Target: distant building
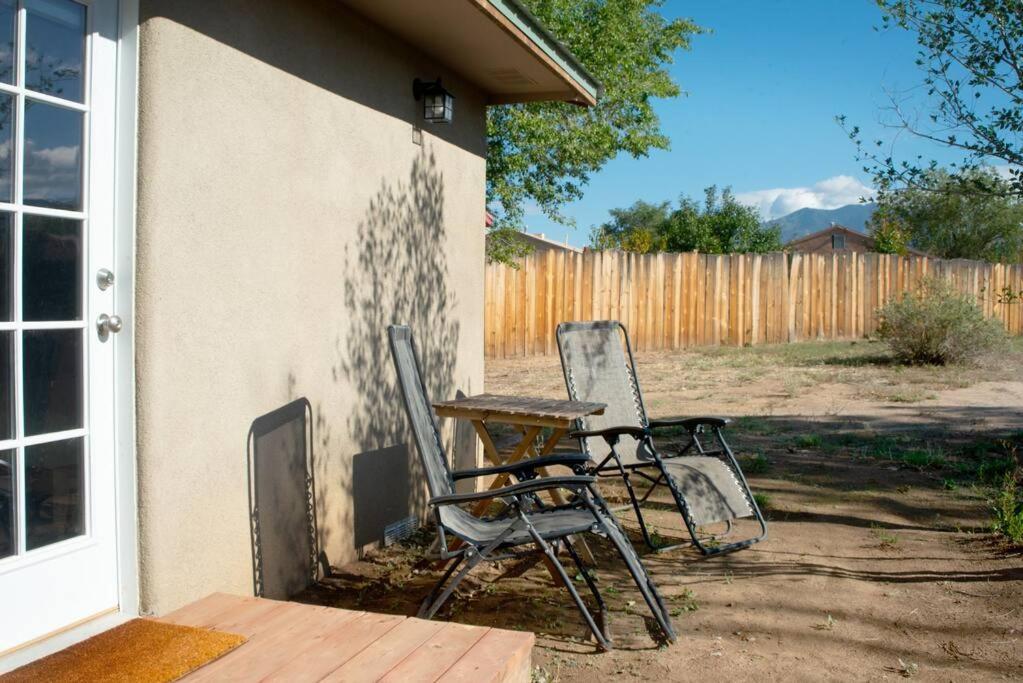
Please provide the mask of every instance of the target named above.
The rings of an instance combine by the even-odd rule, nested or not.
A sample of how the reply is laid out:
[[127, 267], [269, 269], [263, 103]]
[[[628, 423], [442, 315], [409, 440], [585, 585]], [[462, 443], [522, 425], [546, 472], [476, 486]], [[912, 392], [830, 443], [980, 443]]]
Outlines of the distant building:
[[[567, 240], [563, 243], [555, 241], [545, 237], [544, 233], [536, 233], [520, 232], [518, 236], [522, 240], [533, 247], [535, 253], [543, 253], [550, 250], [560, 250], [575, 253], [583, 253], [584, 249], [568, 245]], [[495, 221], [494, 217], [488, 210], [485, 214], [485, 227], [489, 229], [494, 225]]]
[[[829, 227], [789, 242], [785, 246], [786, 251], [805, 253], [848, 253], [855, 252], [860, 253], [876, 251], [876, 242], [871, 236], [834, 223]], [[923, 256], [923, 253], [913, 249], [907, 249], [909, 255]]]
[[583, 253], [583, 249], [571, 245], [566, 242], [562, 243], [545, 237], [544, 233], [530, 233], [524, 232], [519, 235], [526, 243], [531, 245], [536, 253], [541, 253], [551, 250], [561, 250], [576, 253]]

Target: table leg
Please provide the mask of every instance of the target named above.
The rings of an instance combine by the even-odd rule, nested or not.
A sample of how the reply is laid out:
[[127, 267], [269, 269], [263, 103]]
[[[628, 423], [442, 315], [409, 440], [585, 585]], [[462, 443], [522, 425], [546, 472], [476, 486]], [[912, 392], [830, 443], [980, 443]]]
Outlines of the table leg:
[[[562, 437], [566, 434], [568, 430], [564, 428], [556, 428], [552, 433], [545, 443], [542, 449], [537, 453], [537, 457], [543, 457], [551, 454]], [[549, 492], [552, 500], [556, 505], [563, 505], [566, 501], [560, 490], [553, 490]], [[550, 476], [546, 468], [539, 468], [539, 471], [542, 476]]]
[[479, 420], [472, 420], [471, 422], [476, 432], [482, 443], [485, 457], [488, 460], [494, 465], [502, 465], [499, 453], [483, 421]]
[[[501, 460], [500, 455], [483, 421], [479, 420], [471, 420], [473, 425], [483, 445], [485, 457], [494, 465], [504, 464]], [[533, 427], [528, 430], [525, 436], [508, 459], [508, 463], [518, 462], [529, 452], [536, 437], [543, 427]], [[478, 517], [484, 513], [494, 499], [485, 499], [476, 503], [470, 513]], [[503, 487], [511, 476], [507, 472], [496, 476], [488, 490], [492, 490]], [[453, 551], [462, 546], [462, 541], [452, 538], [448, 545], [449, 550]]]
[[[471, 420], [473, 426], [482, 443], [485, 458], [495, 465], [518, 462], [528, 456], [540, 457], [551, 455], [562, 437], [568, 432], [568, 428], [556, 428], [539, 451], [535, 448], [535, 442], [543, 428], [538, 426], [522, 428], [523, 438], [506, 461], [502, 460], [485, 424], [482, 420]], [[595, 564], [594, 556], [583, 538], [572, 538], [583, 560], [590, 564]], [[488, 490], [500, 488], [506, 485], [512, 475], [506, 473], [496, 476]], [[472, 509], [472, 514], [479, 516], [488, 508], [493, 499], [479, 501]], [[562, 493], [556, 489], [549, 492], [554, 505], [563, 505], [566, 501]], [[545, 557], [545, 564], [556, 583], [560, 581], [558, 574]], [[449, 545], [449, 550], [457, 549], [462, 543], [453, 538]], [[550, 476], [546, 468], [539, 468], [540, 476]]]
[[[568, 432], [568, 428], [557, 428], [552, 433], [545, 443], [543, 448], [538, 455], [541, 457], [549, 455], [553, 452], [561, 438]], [[574, 536], [570, 539], [575, 546], [581, 558], [587, 563], [591, 565], [595, 565], [595, 559], [584, 538]], [[566, 501], [560, 490], [553, 490], [549, 492], [556, 505], [564, 504]], [[550, 476], [545, 468], [539, 468], [540, 473], [544, 476]]]
[[[504, 464], [496, 447], [483, 421], [473, 419], [472, 423], [483, 445], [485, 457], [495, 465]], [[533, 445], [543, 427], [532, 427], [525, 430], [522, 440], [507, 460], [508, 463], [518, 462], [535, 449]], [[503, 487], [510, 478], [510, 474], [505, 473], [497, 476], [490, 486], [488, 490], [492, 490]], [[479, 502], [473, 507], [472, 514], [479, 517], [489, 506], [493, 499], [487, 499]], [[560, 577], [548, 558], [544, 555], [543, 560], [547, 569], [555, 583], [560, 582]], [[450, 550], [455, 550], [463, 544], [457, 539], [452, 539], [448, 546]], [[442, 566], [439, 562], [438, 569]]]
[[[506, 462], [509, 463], [516, 463], [523, 459], [533, 447], [533, 442], [542, 429], [542, 427], [536, 426], [528, 429], [523, 439], [517, 446]], [[496, 476], [494, 480], [489, 487], [489, 490], [494, 490], [502, 487], [506, 485], [511, 476], [511, 473], [503, 473]], [[472, 512], [476, 517], [483, 513], [491, 503], [492, 499], [485, 499], [477, 503], [473, 508]], [[503, 464], [499, 462], [495, 464]]]

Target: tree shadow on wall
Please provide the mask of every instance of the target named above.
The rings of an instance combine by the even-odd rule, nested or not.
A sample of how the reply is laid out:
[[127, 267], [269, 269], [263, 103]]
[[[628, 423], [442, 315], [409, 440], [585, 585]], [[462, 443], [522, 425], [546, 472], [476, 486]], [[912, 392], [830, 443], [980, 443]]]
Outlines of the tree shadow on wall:
[[423, 474], [408, 436], [410, 431], [397, 383], [387, 339], [386, 326], [395, 323], [409, 323], [417, 336], [428, 391], [434, 399], [450, 397], [455, 389], [454, 374], [461, 325], [451, 316], [458, 296], [449, 289], [448, 248], [444, 211], [444, 182], [433, 154], [424, 150], [414, 161], [406, 179], [381, 184], [364, 219], [359, 224], [356, 246], [345, 254], [344, 306], [349, 316], [347, 337], [337, 339], [334, 379], [350, 386], [355, 393], [352, 409], [347, 416], [347, 431], [356, 450], [341, 486], [350, 488], [353, 513], [354, 542], [357, 549], [382, 539], [385, 526], [420, 512], [425, 502]]

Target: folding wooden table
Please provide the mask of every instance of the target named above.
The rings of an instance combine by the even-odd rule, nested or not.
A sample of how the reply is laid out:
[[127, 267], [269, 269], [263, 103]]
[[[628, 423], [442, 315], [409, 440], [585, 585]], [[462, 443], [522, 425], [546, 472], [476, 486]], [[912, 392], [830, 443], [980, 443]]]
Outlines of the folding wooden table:
[[[528, 457], [542, 457], [552, 453], [560, 440], [574, 427], [575, 421], [586, 416], [603, 414], [607, 404], [577, 401], [485, 394], [433, 403], [437, 416], [467, 420], [471, 422], [483, 444], [485, 457], [494, 465], [499, 465], [518, 462]], [[507, 459], [503, 460], [487, 428], [487, 423], [515, 425], [522, 433], [522, 438]], [[496, 475], [488, 490], [494, 490], [505, 486], [511, 476], [510, 472]], [[584, 541], [578, 539], [578, 550], [586, 561], [593, 563], [593, 555]], [[494, 499], [485, 499], [474, 505], [473, 514], [480, 516]], [[545, 427], [553, 430], [539, 450], [536, 446], [537, 438]], [[553, 490], [549, 492], [554, 503], [560, 505], [566, 502], [560, 491]], [[559, 577], [548, 562], [548, 570], [557, 583]], [[539, 468], [540, 476], [549, 476], [545, 468]]]
[[[482, 394], [468, 397], [434, 403], [434, 408], [438, 416], [470, 420], [483, 444], [485, 457], [495, 465], [514, 463], [528, 457], [542, 457], [552, 453], [560, 440], [574, 427], [576, 420], [591, 415], [601, 415], [607, 404], [564, 400], [510, 396], [491, 394]], [[506, 460], [502, 460], [487, 428], [488, 423], [514, 425], [520, 429], [523, 437]], [[497, 476], [490, 486], [490, 490], [506, 486], [511, 475], [505, 472]], [[546, 438], [542, 448], [536, 449], [537, 438], [545, 427], [554, 430]], [[473, 513], [479, 515], [487, 508], [492, 500], [484, 500], [476, 505]], [[552, 497], [557, 504], [564, 504], [564, 499], [559, 491], [551, 491]], [[541, 475], [547, 476], [545, 469], [540, 468]]]

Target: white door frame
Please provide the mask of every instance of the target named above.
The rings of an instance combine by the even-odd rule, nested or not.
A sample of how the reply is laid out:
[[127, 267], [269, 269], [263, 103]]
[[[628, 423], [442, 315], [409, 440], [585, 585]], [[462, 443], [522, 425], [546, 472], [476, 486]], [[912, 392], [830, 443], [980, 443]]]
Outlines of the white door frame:
[[137, 152], [138, 42], [139, 0], [119, 0], [115, 153], [115, 201], [114, 254], [117, 279], [115, 306], [124, 323], [123, 331], [115, 336], [114, 362], [116, 380], [114, 390], [117, 537], [119, 602], [121, 616], [138, 616], [140, 609], [138, 558], [138, 539], [135, 417], [134, 312]]
[[114, 147], [114, 232], [115, 311], [124, 321], [123, 330], [108, 341], [114, 344], [114, 413], [115, 495], [118, 611], [70, 627], [43, 640], [23, 646], [0, 659], [0, 674], [68, 646], [138, 615], [140, 610], [139, 593], [135, 418], [134, 328], [134, 297], [136, 201], [138, 32], [139, 0], [118, 0]]

